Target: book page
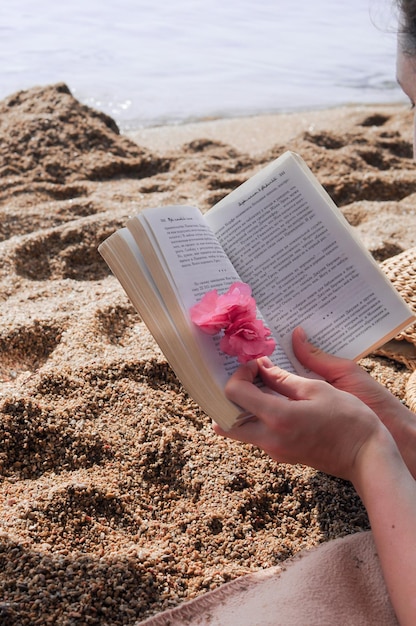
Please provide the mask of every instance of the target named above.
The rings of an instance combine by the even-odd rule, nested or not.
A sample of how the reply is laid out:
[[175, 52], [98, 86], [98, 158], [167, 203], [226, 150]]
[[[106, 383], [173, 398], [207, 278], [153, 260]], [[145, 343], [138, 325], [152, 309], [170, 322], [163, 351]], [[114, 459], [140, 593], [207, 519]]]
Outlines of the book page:
[[154, 337], [179, 379], [198, 404], [226, 430], [242, 415], [242, 410], [226, 399], [222, 386], [218, 386], [212, 372], [208, 369], [206, 361], [188, 335], [184, 335], [179, 332], [161, 295], [149, 272], [142, 254], [131, 232], [127, 228], [123, 228], [112, 235], [99, 246], [99, 251], [119, 280], [136, 309]]
[[302, 325], [311, 341], [324, 350], [347, 358], [357, 359], [397, 334], [398, 330], [411, 322], [413, 317], [409, 309], [367, 251], [353, 234], [346, 220], [300, 158], [292, 153], [285, 154], [225, 198], [204, 216], [244, 282], [251, 286], [258, 305], [275, 338], [279, 339], [292, 361], [296, 363], [291, 346], [291, 334], [296, 325]]
[[[214, 289], [221, 293], [227, 291], [231, 284], [241, 279], [199, 210], [193, 207], [172, 206], [155, 209], [146, 210], [130, 221], [127, 226], [140, 245], [153, 278], [169, 307], [170, 313], [182, 334], [192, 334], [200, 346], [201, 352], [211, 368], [218, 373], [219, 378], [223, 386], [238, 366], [237, 359], [224, 354], [219, 348], [219, 336], [212, 337], [202, 332], [190, 320], [189, 309], [200, 300], [205, 293]], [[284, 350], [278, 345], [271, 358], [282, 367], [293, 369]]]

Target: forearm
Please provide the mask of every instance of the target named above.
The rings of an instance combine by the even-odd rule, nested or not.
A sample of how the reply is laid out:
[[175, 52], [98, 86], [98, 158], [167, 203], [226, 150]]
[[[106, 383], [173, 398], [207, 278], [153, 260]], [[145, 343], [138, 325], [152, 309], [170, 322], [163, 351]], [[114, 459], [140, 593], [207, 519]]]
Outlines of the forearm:
[[403, 461], [397, 448], [388, 434], [383, 430], [367, 444], [365, 450], [360, 452], [361, 457], [357, 463], [358, 468], [353, 478], [353, 482], [366, 507], [385, 580], [391, 600], [401, 626], [414, 626], [416, 622], [416, 484]]

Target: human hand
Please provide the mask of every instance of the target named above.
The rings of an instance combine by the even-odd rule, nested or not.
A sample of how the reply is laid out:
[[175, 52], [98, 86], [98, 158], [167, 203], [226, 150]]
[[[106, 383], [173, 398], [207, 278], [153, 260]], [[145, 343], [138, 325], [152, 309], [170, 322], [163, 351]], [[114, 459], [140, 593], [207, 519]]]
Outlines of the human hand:
[[416, 416], [401, 401], [375, 380], [361, 367], [355, 362], [330, 355], [326, 353], [309, 343], [302, 328], [296, 328], [293, 333], [293, 347], [295, 355], [304, 366], [322, 377], [337, 389], [353, 394], [373, 410], [390, 432], [396, 442], [402, 456], [412, 474], [416, 479]]
[[375, 380], [361, 367], [354, 361], [337, 357], [324, 352], [309, 342], [304, 331], [301, 327], [297, 327], [294, 331], [292, 336], [293, 348], [295, 355], [302, 365], [321, 376], [325, 380], [338, 389], [353, 394], [370, 407], [382, 419], [386, 412], [391, 410], [392, 405], [396, 411], [400, 402], [383, 386]]
[[[229, 380], [226, 387], [226, 396], [256, 417], [251, 419], [225, 432], [215, 425], [214, 430], [219, 434], [260, 447], [277, 461], [292, 464], [301, 463], [342, 478], [352, 480], [357, 459], [363, 446], [384, 427], [373, 411], [355, 396], [335, 388], [324, 381], [308, 379], [289, 373], [272, 364], [268, 358], [264, 357], [240, 367]], [[266, 387], [261, 389], [253, 383], [259, 375]], [[281, 395], [272, 394], [271, 390]]]

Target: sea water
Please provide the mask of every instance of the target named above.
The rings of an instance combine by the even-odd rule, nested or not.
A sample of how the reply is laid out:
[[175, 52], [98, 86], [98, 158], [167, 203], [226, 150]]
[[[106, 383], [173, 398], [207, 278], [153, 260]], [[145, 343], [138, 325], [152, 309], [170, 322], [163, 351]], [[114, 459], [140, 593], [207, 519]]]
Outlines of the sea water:
[[80, 101], [108, 113], [126, 130], [143, 126], [217, 117], [225, 117], [333, 106], [350, 103], [395, 102], [404, 99], [395, 82], [395, 17], [389, 0], [219, 0], [0, 0], [0, 99], [18, 90], [64, 81]]

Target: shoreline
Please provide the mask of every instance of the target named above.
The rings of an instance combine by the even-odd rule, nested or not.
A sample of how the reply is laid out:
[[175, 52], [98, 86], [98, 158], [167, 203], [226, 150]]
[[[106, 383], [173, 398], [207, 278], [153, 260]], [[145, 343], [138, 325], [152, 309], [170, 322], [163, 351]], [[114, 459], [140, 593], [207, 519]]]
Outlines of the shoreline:
[[254, 114], [249, 116], [225, 118], [161, 125], [126, 131], [122, 133], [140, 145], [155, 151], [178, 149], [182, 145], [198, 136], [202, 136], [215, 141], [222, 141], [231, 145], [237, 149], [252, 154], [257, 154], [269, 149], [276, 143], [283, 143], [291, 140], [299, 134], [306, 131], [312, 132], [321, 130], [338, 132], [342, 132], [343, 123], [348, 125], [362, 119], [364, 115], [381, 111], [396, 114], [399, 110], [407, 111], [405, 103], [393, 103], [383, 104], [351, 104], [326, 108], [267, 114]]

